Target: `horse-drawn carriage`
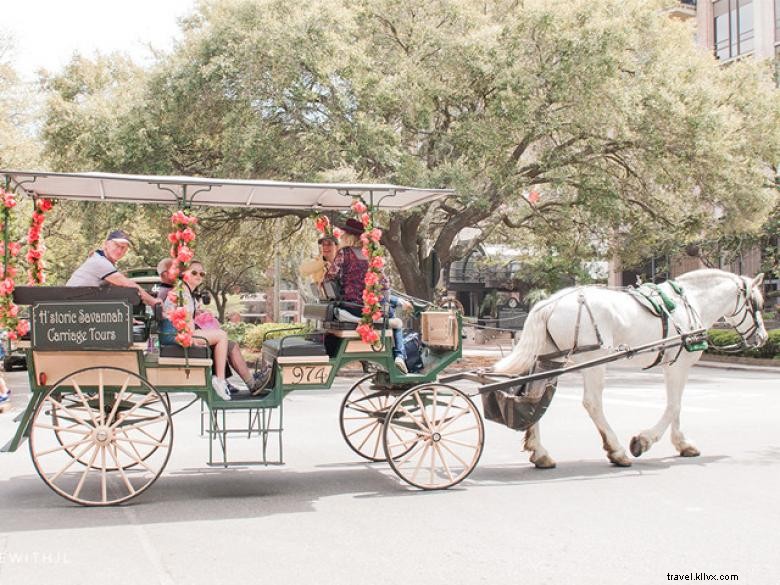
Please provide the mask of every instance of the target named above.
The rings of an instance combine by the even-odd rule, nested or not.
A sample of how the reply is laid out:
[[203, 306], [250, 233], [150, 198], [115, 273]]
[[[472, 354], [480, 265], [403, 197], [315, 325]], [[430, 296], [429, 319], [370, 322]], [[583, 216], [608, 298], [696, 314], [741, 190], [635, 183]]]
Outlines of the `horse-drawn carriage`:
[[[517, 351], [494, 372], [467, 372], [441, 377], [442, 370], [462, 357], [462, 320], [459, 311], [423, 303], [414, 306], [426, 348], [421, 371], [406, 374], [395, 366], [387, 318], [375, 323], [378, 341], [366, 343], [352, 325], [330, 321], [327, 303], [308, 306], [306, 314], [319, 320], [315, 332], [265, 341], [262, 359], [270, 369], [269, 393], [262, 397], [247, 395], [225, 401], [212, 389], [212, 359], [208, 347], [157, 346], [149, 341], [161, 315], [140, 311], [137, 291], [119, 288], [18, 287], [13, 294], [17, 304], [30, 305], [31, 329], [27, 349], [31, 400], [18, 418], [20, 427], [2, 451], [15, 451], [28, 438], [32, 460], [43, 481], [58, 494], [79, 504], [103, 506], [126, 502], [146, 490], [164, 471], [173, 445], [173, 415], [198, 402], [208, 422], [201, 430], [209, 436], [209, 464], [221, 466], [282, 463], [283, 399], [290, 392], [330, 388], [339, 370], [355, 361], [374, 368], [346, 392], [340, 408], [340, 429], [350, 449], [369, 461], [387, 461], [401, 479], [423, 489], [446, 489], [471, 474], [482, 453], [484, 438], [483, 418], [471, 398], [482, 394], [486, 417], [517, 430], [528, 430], [536, 466], [549, 466], [532, 435], [552, 398], [557, 377], [564, 372], [601, 366], [607, 362], [653, 351], [662, 356], [677, 347], [699, 352], [704, 330], [701, 322], [688, 319], [687, 330], [628, 344], [622, 331], [602, 325], [600, 334], [592, 313], [606, 310], [597, 298], [579, 303], [573, 340], [550, 328], [553, 308], [566, 306], [560, 295], [532, 310]], [[35, 197], [96, 201], [169, 204], [184, 208], [196, 205], [237, 206], [320, 211], [344, 211], [357, 194], [366, 198], [372, 208], [401, 211], [446, 195], [448, 191], [403, 188], [389, 185], [334, 185], [93, 174], [70, 174], [0, 171], [7, 188]], [[752, 334], [764, 334], [759, 315], [760, 294], [739, 278], [734, 313], [721, 313], [742, 323], [752, 314]], [[228, 446], [237, 435], [257, 440], [257, 460], [232, 461]], [[597, 338], [588, 344], [579, 330], [584, 305]], [[469, 393], [449, 384], [466, 378], [481, 386]], [[540, 358], [551, 339], [558, 350], [551, 365]], [[583, 350], [600, 352], [598, 358], [579, 363], [578, 342]], [[174, 410], [170, 396], [192, 394], [189, 403]], [[638, 442], [639, 454], [659, 437], [650, 434]], [[679, 396], [676, 409], [667, 413], [679, 427]], [[624, 463], [614, 449], [607, 452], [614, 463]], [[561, 322], [570, 327], [576, 315], [565, 315]], [[610, 428], [602, 435], [608, 448]]]

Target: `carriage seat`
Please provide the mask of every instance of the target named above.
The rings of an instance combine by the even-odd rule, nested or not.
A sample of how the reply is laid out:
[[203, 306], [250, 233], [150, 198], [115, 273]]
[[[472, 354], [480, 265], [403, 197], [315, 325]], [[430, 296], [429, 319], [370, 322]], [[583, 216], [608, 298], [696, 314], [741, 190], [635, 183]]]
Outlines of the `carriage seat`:
[[212, 363], [209, 354], [209, 348], [204, 346], [192, 346], [186, 349], [186, 356], [185, 353], [185, 348], [177, 344], [171, 345], [161, 345], [160, 348], [158, 363], [162, 365], [190, 365], [194, 366], [203, 365], [211, 365]]
[[328, 354], [322, 339], [318, 340], [314, 340], [297, 337], [287, 337], [283, 338], [266, 340], [263, 344], [263, 362], [268, 364], [272, 363], [279, 358], [284, 358], [279, 361], [328, 361]]
[[140, 294], [136, 288], [113, 286], [97, 287], [35, 286], [19, 286], [14, 289], [13, 296], [14, 302], [19, 305], [31, 305], [44, 302], [80, 301], [84, 302], [95, 301], [127, 301], [129, 305], [134, 306], [141, 303]]

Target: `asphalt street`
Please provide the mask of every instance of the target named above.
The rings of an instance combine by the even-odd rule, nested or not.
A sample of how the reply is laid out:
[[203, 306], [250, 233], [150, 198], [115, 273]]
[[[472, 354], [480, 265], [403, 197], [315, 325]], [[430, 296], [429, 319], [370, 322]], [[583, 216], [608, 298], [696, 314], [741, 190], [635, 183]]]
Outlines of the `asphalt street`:
[[[540, 471], [529, 464], [518, 433], [487, 421], [484, 453], [474, 473], [463, 483], [447, 491], [423, 492], [401, 483], [386, 463], [362, 463], [343, 442], [338, 429], [338, 405], [354, 379], [341, 378], [332, 390], [294, 393], [285, 401], [285, 465], [281, 467], [221, 469], [206, 466], [207, 440], [199, 435], [199, 416], [195, 407], [175, 417], [174, 450], [163, 477], [130, 505], [105, 509], [77, 507], [50, 491], [34, 471], [26, 444], [15, 453], [0, 453], [0, 584], [177, 584], [270, 583], [359, 585], [508, 583], [547, 584], [663, 584], [688, 573], [691, 580], [736, 575], [740, 583], [764, 585], [780, 583], [780, 556], [777, 551], [780, 516], [780, 376], [777, 372], [696, 367], [693, 371], [683, 400], [682, 428], [703, 453], [698, 458], [679, 458], [666, 436], [628, 469], [609, 465], [594, 427], [581, 405], [580, 376], [565, 375], [542, 426], [543, 441], [559, 467]], [[612, 368], [604, 403], [609, 421], [626, 448], [632, 435], [656, 422], [665, 405], [662, 373]], [[10, 438], [16, 426], [12, 419], [27, 402], [25, 373], [11, 373], [6, 376], [14, 392], [12, 412], [0, 415], [0, 444]]]

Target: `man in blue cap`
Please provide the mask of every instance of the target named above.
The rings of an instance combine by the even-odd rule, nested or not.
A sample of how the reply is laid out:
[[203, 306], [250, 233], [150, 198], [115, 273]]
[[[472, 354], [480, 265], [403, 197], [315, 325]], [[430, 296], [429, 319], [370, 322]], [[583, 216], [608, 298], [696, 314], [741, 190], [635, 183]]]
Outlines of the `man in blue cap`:
[[97, 250], [83, 263], [76, 269], [65, 286], [88, 286], [92, 287], [110, 285], [134, 288], [138, 289], [141, 298], [144, 303], [151, 306], [161, 302], [145, 291], [135, 282], [127, 278], [116, 268], [116, 264], [128, 251], [131, 241], [127, 234], [122, 230], [114, 230], [109, 233], [101, 249]]

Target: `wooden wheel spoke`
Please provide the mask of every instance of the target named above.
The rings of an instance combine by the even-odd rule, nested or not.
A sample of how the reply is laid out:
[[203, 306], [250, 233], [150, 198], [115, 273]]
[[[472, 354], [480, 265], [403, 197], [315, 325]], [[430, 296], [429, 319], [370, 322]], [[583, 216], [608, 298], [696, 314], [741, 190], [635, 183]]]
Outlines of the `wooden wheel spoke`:
[[99, 424], [95, 417], [93, 413], [94, 412], [92, 408], [89, 404], [88, 400], [82, 391], [75, 379], [73, 379], [71, 384], [81, 401], [90, 417], [92, 421], [94, 426], [96, 426]]
[[111, 411], [106, 419], [106, 424], [110, 425], [114, 420], [119, 406], [122, 400], [125, 391], [130, 381], [130, 376], [127, 376], [124, 382], [116, 396], [114, 398], [114, 403], [112, 407]]
[[105, 404], [104, 387], [103, 370], [98, 370], [98, 389], [99, 411], [100, 420], [101, 424], [105, 424], [106, 419], [105, 412]]
[[416, 445], [413, 446], [404, 459], [398, 462], [399, 467], [404, 465], [409, 462], [414, 455], [415, 455], [415, 451], [420, 451], [421, 445], [424, 446], [427, 442], [418, 440]]
[[149, 466], [140, 456], [135, 456], [127, 451], [122, 446], [115, 442], [114, 445], [116, 448], [136, 463], [143, 466], [145, 468], [152, 474], [156, 474], [156, 471]]
[[45, 423], [34, 423], [34, 427], [44, 429], [50, 430], [54, 430], [60, 432], [64, 432], [75, 433], [83, 435], [89, 435], [93, 431], [78, 428], [77, 429], [78, 425], [73, 425], [68, 427], [64, 427], [56, 425], [52, 425]]
[[[163, 447], [167, 448], [169, 445], [166, 443], [155, 441], [151, 441], [140, 439], [131, 438], [128, 436], [124, 437], [115, 437], [115, 440], [129, 443], [133, 445], [138, 444], [143, 445], [147, 445], [157, 447]], [[137, 450], [136, 451], [139, 457], [141, 457]]]
[[123, 468], [120, 464], [116, 455], [115, 452], [108, 448], [109, 453], [114, 461], [117, 469], [121, 476], [124, 483], [127, 488], [130, 495], [134, 495], [136, 492], [129, 480]]
[[[149, 393], [145, 395], [144, 394], [144, 398], [138, 402], [126, 412], [122, 418], [117, 417], [117, 420], [112, 423], [112, 424], [108, 427], [112, 429], [119, 425], [121, 422], [125, 420], [139, 408], [152, 400], [154, 396], [152, 393]], [[162, 414], [161, 412], [157, 418], [161, 418]]]
[[457, 454], [448, 447], [445, 443], [441, 443], [441, 447], [445, 449], [467, 469], [469, 468], [469, 465]]
[[445, 458], [441, 453], [441, 449], [438, 443], [434, 443], [434, 449], [439, 458], [440, 459], [451, 482], [455, 480]]
[[455, 415], [440, 426], [436, 429], [441, 433], [454, 422], [463, 416], [472, 413], [467, 409], [462, 409], [459, 413]]
[[38, 456], [42, 456], [62, 451], [68, 451], [73, 448], [82, 445], [87, 442], [92, 443], [91, 437], [90, 437], [65, 445], [60, 445], [56, 447], [42, 451], [37, 453]]
[[421, 416], [425, 424], [427, 429], [432, 430], [433, 428], [429, 419], [427, 415], [426, 408], [420, 396], [419, 392], [415, 392], [415, 398], [417, 403], [420, 409]]
[[102, 502], [107, 502], [107, 482], [106, 459], [106, 453], [105, 455], [106, 448], [105, 444], [100, 446], [101, 458], [101, 494]]
[[469, 444], [461, 441], [453, 440], [455, 439], [446, 438], [442, 437], [441, 441], [444, 442], [453, 444], [461, 446], [472, 449], [479, 449], [478, 445]]
[[448, 432], [446, 434], [442, 434], [442, 437], [448, 437], [470, 431], [478, 429], [479, 428], [475, 425], [473, 426], [467, 427], [460, 429]]
[[376, 440], [374, 445], [373, 454], [373, 458], [376, 459], [379, 452], [379, 449], [381, 442], [382, 435], [381, 430], [381, 426], [377, 425], [376, 429]]
[[123, 424], [125, 419], [122, 419], [118, 422], [116, 422], [108, 428], [114, 429], [114, 428], [118, 427], [126, 431], [136, 429], [160, 422], [166, 419], [163, 413], [156, 417], [132, 419], [142, 422], [131, 422], [127, 424]]
[[[427, 435], [430, 434], [429, 428], [425, 428], [419, 423], [418, 418], [411, 414], [403, 405], [399, 405], [400, 408], [418, 428], [422, 431]], [[394, 421], [393, 425], [394, 424], [398, 424], [399, 421]]]
[[90, 442], [80, 453], [76, 455], [72, 458], [56, 473], [54, 475], [47, 478], [49, 482], [54, 483], [58, 478], [81, 458], [85, 454], [93, 447], [93, 443]]
[[379, 427], [376, 422], [373, 423], [373, 428], [368, 432], [363, 440], [358, 447], [358, 450], [362, 450], [362, 449], [368, 441], [369, 439]]
[[81, 477], [73, 494], [77, 499], [85, 482], [86, 478], [90, 471], [99, 452], [99, 448], [96, 446], [89, 461], [89, 462], [82, 473]]
[[47, 398], [52, 404], [61, 409], [71, 417], [75, 421], [78, 423], [91, 428], [91, 425], [55, 399], [50, 395]]
[[422, 454], [420, 456], [416, 466], [412, 474], [411, 479], [414, 481], [421, 467], [427, 453], [430, 448], [430, 443], [426, 441], [424, 445]]
[[378, 421], [374, 419], [358, 428], [354, 430], [347, 434], [348, 437], [351, 437], [356, 434], [360, 432], [373, 425], [379, 424], [378, 423]]

